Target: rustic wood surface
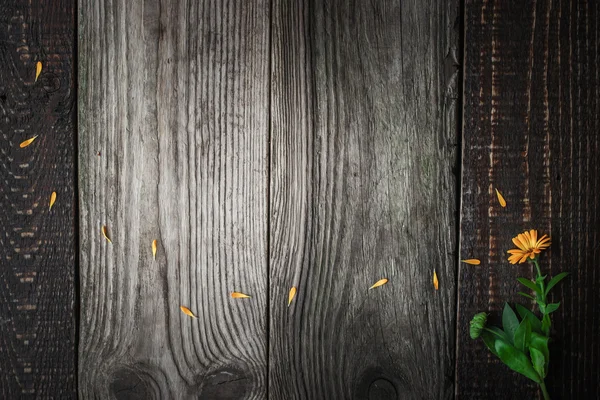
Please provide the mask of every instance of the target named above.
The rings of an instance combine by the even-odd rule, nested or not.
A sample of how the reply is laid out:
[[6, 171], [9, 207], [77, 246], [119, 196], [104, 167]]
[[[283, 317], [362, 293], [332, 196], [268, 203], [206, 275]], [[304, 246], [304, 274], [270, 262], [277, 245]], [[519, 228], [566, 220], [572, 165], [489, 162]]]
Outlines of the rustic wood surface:
[[[598, 68], [600, 5], [593, 1], [539, 0], [531, 2], [467, 1], [460, 11], [458, 1], [342, 0], [201, 0], [88, 0], [52, 2], [14, 0], [0, 5], [0, 279], [0, 398], [78, 398], [331, 399], [481, 399], [541, 397], [535, 385], [505, 367], [468, 335], [468, 322], [476, 311], [488, 311], [495, 323], [505, 299], [521, 302], [515, 277], [532, 275], [530, 266], [510, 266], [505, 258], [514, 234], [533, 227], [554, 237], [542, 267], [551, 275], [570, 270], [571, 276], [553, 291], [562, 306], [554, 315], [552, 358], [548, 386], [553, 399], [588, 399], [600, 393], [599, 284], [600, 175], [598, 170], [600, 105]], [[75, 141], [74, 38], [76, 5], [79, 10], [79, 146]], [[458, 112], [463, 108], [462, 167], [457, 166]], [[458, 49], [463, 17], [465, 74], [461, 100], [461, 56]], [[79, 201], [80, 283], [77, 274], [76, 205]], [[75, 198], [75, 153], [79, 153], [79, 200]], [[481, 258], [481, 266], [456, 265], [459, 258]], [[461, 184], [460, 239], [458, 233], [457, 185]], [[508, 207], [500, 208], [493, 190], [502, 191]], [[368, 287], [385, 276], [390, 282], [371, 291]], [[231, 299], [233, 290], [250, 294], [250, 299]], [[47, 210], [51, 191], [59, 193], [55, 206]], [[43, 71], [35, 83], [35, 63], [42, 60]], [[438, 271], [440, 290], [433, 289], [432, 271]], [[28, 148], [18, 148], [21, 141], [39, 135]], [[288, 308], [288, 292], [295, 285], [298, 293]], [[198, 318], [183, 315], [178, 306], [187, 306]], [[150, 247], [153, 239], [159, 242], [155, 261]], [[112, 243], [101, 236], [104, 224]]]
[[[79, 65], [80, 86], [79, 131], [81, 230], [81, 335], [79, 353], [79, 394], [81, 399], [148, 399], [187, 398], [214, 399], [264, 399], [267, 385], [267, 193], [269, 46], [269, 2], [265, 0], [229, 1], [154, 0], [145, 2], [80, 0]], [[250, 299], [231, 299], [232, 291], [248, 292]], [[199, 317], [193, 320], [179, 311], [182, 304]], [[157, 260], [152, 257], [151, 242], [158, 239]], [[104, 239], [100, 230], [106, 224], [112, 244]]]
[[[385, 1], [277, 1], [273, 2], [271, 151], [270, 156], [270, 284], [269, 391], [271, 399], [394, 399], [451, 398], [454, 392], [456, 240], [456, 178], [453, 174], [457, 149], [457, 87], [458, 3], [434, 0], [421, 2]], [[287, 303], [289, 287], [298, 286], [298, 294], [288, 309]], [[369, 292], [369, 286], [384, 276], [390, 283]], [[434, 289], [432, 279], [434, 269], [440, 278], [439, 292]]]
[[[600, 3], [591, 1], [572, 2], [543, 0], [535, 2], [467, 1], [465, 9], [466, 33], [462, 175], [461, 258], [477, 257], [483, 261], [481, 266], [464, 265], [460, 268], [457, 367], [457, 398], [478, 399], [517, 398], [521, 399], [541, 397], [533, 383], [520, 375], [513, 373], [491, 356], [481, 341], [475, 342], [468, 337], [468, 323], [474, 313], [487, 310], [497, 317], [506, 298], [523, 303], [524, 298], [517, 296], [516, 276], [534, 276], [529, 265], [513, 266], [508, 264], [506, 251], [513, 247], [510, 238], [529, 227], [553, 236], [551, 250], [543, 256], [542, 268], [552, 276], [561, 271], [571, 271], [571, 276], [554, 289], [554, 299], [562, 301], [560, 309], [552, 315], [554, 328], [548, 388], [552, 399], [593, 399], [600, 393], [600, 343], [598, 336], [600, 317], [599, 231], [600, 227], [600, 175], [598, 170], [600, 117], [599, 76], [598, 72]], [[493, 191], [498, 188], [509, 203], [504, 210], [499, 206]]]
[[[13, 0], [0, 3], [0, 179], [0, 346], [0, 399], [73, 398], [76, 390], [76, 318], [75, 293], [76, 253], [74, 177], [75, 157], [74, 135], [75, 103], [74, 75], [75, 5], [72, 1], [56, 1], [51, 4], [38, 0]], [[20, 148], [20, 143], [38, 134], [36, 140], [28, 147]], [[57, 192], [57, 201], [49, 211], [51, 192]], [[42, 61], [42, 70], [36, 82], [36, 63]]]

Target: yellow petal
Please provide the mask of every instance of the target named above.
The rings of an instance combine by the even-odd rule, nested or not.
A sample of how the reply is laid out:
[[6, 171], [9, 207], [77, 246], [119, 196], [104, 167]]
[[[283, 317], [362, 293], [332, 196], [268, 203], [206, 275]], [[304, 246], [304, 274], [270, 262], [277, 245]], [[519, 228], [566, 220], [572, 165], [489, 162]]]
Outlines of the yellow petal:
[[296, 287], [292, 287], [289, 292], [288, 301], [288, 307], [289, 307], [296, 294], [297, 290], [297, 288]]
[[389, 281], [388, 280], [387, 278], [383, 278], [378, 281], [369, 288], [369, 290], [375, 288], [376, 288], [385, 284]]
[[481, 263], [482, 262], [478, 259], [464, 259], [466, 260], [462, 260], [462, 262], [467, 264], [474, 265], [480, 265]]
[[232, 292], [231, 295], [232, 298], [249, 298], [251, 297], [243, 293], [237, 292]]
[[37, 134], [36, 136], [35, 136], [20, 143], [20, 148], [24, 148], [30, 145], [38, 136]]
[[42, 69], [42, 62], [40, 61], [38, 61], [36, 65], [36, 69], [35, 82], [37, 82], [38, 78], [41, 73]]
[[197, 318], [191, 310], [184, 306], [180, 306], [181, 311], [185, 314], [193, 318]]
[[112, 242], [108, 235], [107, 230], [107, 228], [104, 224], [102, 227], [102, 233], [105, 239], [110, 243], [112, 243]]
[[49, 210], [51, 210], [56, 200], [57, 195], [56, 192], [52, 192], [50, 199], [49, 206]]
[[502, 195], [498, 190], [499, 189], [495, 189], [496, 191], [497, 197], [499, 202], [502, 207], [506, 207], [506, 202]]
[[152, 243], [152, 252], [154, 260], [156, 259], [157, 247], [157, 243], [158, 245], [156, 238]]
[[438, 278], [435, 270], [434, 269], [433, 276], [433, 283], [435, 290], [438, 290], [439, 286]]

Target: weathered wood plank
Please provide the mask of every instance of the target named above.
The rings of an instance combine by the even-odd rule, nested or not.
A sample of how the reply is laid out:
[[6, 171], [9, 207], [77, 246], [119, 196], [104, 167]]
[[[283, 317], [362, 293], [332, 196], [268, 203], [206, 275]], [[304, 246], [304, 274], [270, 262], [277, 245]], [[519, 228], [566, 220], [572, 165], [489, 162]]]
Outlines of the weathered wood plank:
[[[13, 0], [0, 4], [0, 180], [0, 343], [0, 399], [71, 398], [76, 394], [76, 354], [75, 345], [76, 323], [74, 303], [76, 295], [75, 288], [76, 260], [75, 253], [74, 138], [75, 100], [73, 58], [75, 35], [75, 2], [60, 0], [51, 4], [37, 0]], [[37, 139], [28, 147], [20, 148], [20, 143], [36, 135]], [[49, 210], [50, 195], [57, 191], [57, 200], [53, 208]], [[42, 70], [36, 82], [36, 63], [42, 61]]]
[[[600, 391], [600, 343], [597, 339], [600, 312], [599, 237], [600, 176], [597, 161], [600, 155], [598, 133], [600, 127], [598, 66], [600, 3], [591, 1], [578, 2], [542, 0], [536, 2], [466, 1], [466, 36], [463, 177], [461, 224], [461, 257], [480, 257], [484, 263], [480, 267], [466, 266], [460, 268], [457, 391], [459, 399], [536, 398], [536, 387], [525, 378], [511, 372], [488, 353], [482, 342], [472, 342], [468, 335], [468, 322], [476, 311], [489, 311], [498, 316], [504, 300], [524, 302], [518, 295], [516, 276], [533, 276], [529, 266], [510, 266], [506, 260], [506, 251], [513, 247], [510, 238], [526, 228], [536, 228], [552, 236], [553, 244], [542, 266], [551, 276], [563, 270], [573, 274], [554, 291], [554, 299], [563, 301], [560, 310], [553, 314], [555, 341], [552, 346], [550, 372], [547, 382], [551, 398], [574, 399], [594, 398]], [[493, 190], [500, 189], [509, 204], [505, 210], [498, 207]]]
[[[273, 1], [270, 235], [270, 348], [269, 391], [271, 399], [395, 398], [450, 398], [454, 392], [456, 236], [456, 179], [451, 170], [456, 163], [457, 35], [458, 2], [434, 1], [290, 1]], [[368, 292], [369, 286], [384, 276], [391, 280], [387, 285]], [[298, 286], [298, 293], [290, 308], [286, 307], [290, 286]], [[440, 280], [440, 290], [435, 292], [431, 278], [435, 268]]]
[[[267, 203], [269, 4], [267, 0], [230, 1], [154, 0], [138, 2], [125, 0], [80, 0], [80, 80], [81, 294], [80, 397], [85, 398], [203, 398], [264, 398], [266, 393]], [[236, 289], [251, 294], [252, 299], [234, 300], [228, 295]], [[179, 309], [180, 304], [189, 307], [199, 319], [188, 318]], [[151, 240], [159, 240], [157, 259], [152, 258]], [[103, 239], [100, 226], [107, 225], [112, 244]]]

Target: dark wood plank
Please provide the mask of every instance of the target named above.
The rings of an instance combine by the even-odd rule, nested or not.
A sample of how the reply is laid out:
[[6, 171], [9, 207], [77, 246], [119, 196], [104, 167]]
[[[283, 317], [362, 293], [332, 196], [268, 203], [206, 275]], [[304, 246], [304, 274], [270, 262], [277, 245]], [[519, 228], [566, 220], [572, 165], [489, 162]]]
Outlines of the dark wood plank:
[[[273, 5], [272, 118], [270, 228], [270, 355], [269, 392], [272, 399], [367, 399], [451, 398], [454, 392], [456, 239], [456, 179], [451, 170], [456, 163], [457, 49], [457, 3], [438, 0], [411, 2], [395, 0], [275, 1]], [[298, 295], [288, 309], [287, 305], [289, 287], [298, 286]], [[370, 292], [369, 286], [384, 276], [391, 282]], [[436, 293], [431, 278], [435, 268], [441, 283]]]
[[[75, 34], [75, 1], [60, 0], [50, 3], [38, 0], [13, 0], [0, 4], [0, 291], [0, 399], [71, 398], [76, 394], [76, 353], [75, 280], [76, 268], [75, 243], [74, 148], [75, 89], [73, 62]], [[27, 148], [19, 148], [20, 143], [36, 135], [37, 139]], [[49, 210], [50, 195], [57, 191], [57, 200], [53, 208]], [[42, 72], [36, 82], [36, 63], [42, 61]]]
[[[139, 2], [124, 0], [80, 0], [80, 91], [81, 281], [80, 398], [164, 399], [187, 398], [214, 399], [264, 398], [266, 393], [267, 203], [269, 4], [267, 0], [229, 1], [155, 0]], [[235, 300], [229, 297], [232, 290], [252, 294], [252, 299]], [[180, 312], [180, 304], [189, 307], [199, 318], [194, 320]], [[150, 244], [154, 238], [159, 242], [157, 258], [153, 260]], [[103, 239], [100, 226], [107, 225], [112, 244]]]
[[[510, 371], [487, 352], [482, 342], [473, 342], [468, 336], [468, 322], [476, 311], [489, 311], [497, 316], [505, 300], [524, 302], [517, 294], [516, 276], [534, 276], [530, 266], [509, 266], [505, 252], [513, 247], [511, 237], [525, 229], [535, 228], [552, 236], [553, 242], [550, 252], [545, 255], [542, 266], [551, 276], [566, 270], [573, 274], [554, 291], [554, 300], [562, 300], [562, 306], [553, 316], [554, 327], [550, 371], [547, 381], [552, 399], [593, 399], [600, 391], [600, 343], [597, 339], [600, 316], [599, 232], [600, 176], [597, 162], [600, 155], [598, 134], [600, 119], [599, 77], [598, 72], [600, 3], [591, 1], [572, 2], [543, 0], [535, 2], [466, 1], [466, 23], [463, 182], [461, 218], [461, 257], [479, 257], [483, 262], [480, 267], [464, 266], [460, 268], [457, 390], [458, 398], [486, 399], [507, 398], [534, 398], [541, 395], [530, 381]], [[506, 209], [499, 208], [494, 192], [497, 187], [509, 203]]]

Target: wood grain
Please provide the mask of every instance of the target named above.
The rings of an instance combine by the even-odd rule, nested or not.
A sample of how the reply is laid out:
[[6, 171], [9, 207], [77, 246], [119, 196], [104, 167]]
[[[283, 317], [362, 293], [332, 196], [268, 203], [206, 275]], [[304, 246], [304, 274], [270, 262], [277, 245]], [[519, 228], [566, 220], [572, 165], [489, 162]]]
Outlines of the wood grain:
[[[75, 100], [73, 58], [75, 35], [75, 4], [71, 1], [56, 1], [51, 4], [38, 0], [14, 0], [0, 4], [0, 324], [0, 399], [72, 398], [76, 392], [76, 369], [75, 336], [76, 332], [75, 289], [76, 259], [75, 255], [74, 136]], [[57, 203], [49, 211], [49, 201], [52, 191], [57, 191]], [[29, 147], [20, 148], [19, 143], [38, 135]], [[36, 82], [36, 64], [42, 62], [42, 71]]]
[[[506, 251], [513, 247], [510, 238], [529, 227], [553, 236], [551, 250], [543, 256], [542, 269], [552, 276], [562, 271], [570, 271], [572, 275], [554, 290], [554, 300], [563, 302], [558, 312], [552, 314], [554, 327], [548, 388], [552, 399], [593, 399], [600, 391], [600, 343], [597, 339], [600, 312], [599, 237], [600, 176], [597, 164], [599, 154], [599, 83], [598, 72], [600, 3], [589, 1], [578, 2], [541, 0], [535, 2], [467, 1], [465, 9], [466, 30], [461, 228], [461, 258], [481, 258], [483, 262], [479, 267], [465, 265], [460, 268], [457, 367], [457, 398], [481, 399], [542, 397], [533, 383], [509, 370], [488, 353], [481, 341], [472, 341], [468, 335], [468, 323], [474, 313], [487, 310], [497, 317], [505, 299], [524, 303], [516, 293], [519, 289], [516, 276], [534, 276], [529, 265], [513, 266], [508, 265]], [[502, 192], [508, 203], [506, 209], [499, 208], [493, 191], [497, 188]]]
[[[154, 399], [183, 398], [217, 399], [264, 398], [266, 393], [267, 205], [269, 6], [267, 0], [232, 1], [150, 0], [145, 2], [80, 0], [80, 111], [81, 295], [80, 398]], [[251, 294], [251, 299], [230, 299], [232, 290]], [[180, 311], [180, 304], [189, 308], [199, 319], [192, 319]], [[112, 245], [101, 235], [101, 226], [106, 224]], [[158, 239], [157, 258], [153, 261], [151, 243]]]
[[[270, 222], [270, 282], [269, 394], [272, 399], [384, 399], [451, 398], [453, 393], [455, 317], [456, 178], [451, 171], [456, 161], [457, 128], [456, 123], [458, 70], [456, 57], [458, 3], [445, 1], [403, 2], [398, 0], [376, 1], [273, 1]], [[287, 308], [288, 290], [295, 285], [299, 291], [292, 305]], [[385, 285], [369, 291], [369, 287], [383, 276], [391, 280]], [[440, 279], [440, 291], [433, 289], [432, 276], [435, 269]]]

